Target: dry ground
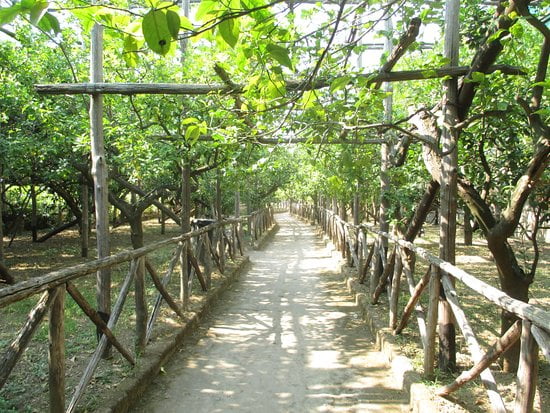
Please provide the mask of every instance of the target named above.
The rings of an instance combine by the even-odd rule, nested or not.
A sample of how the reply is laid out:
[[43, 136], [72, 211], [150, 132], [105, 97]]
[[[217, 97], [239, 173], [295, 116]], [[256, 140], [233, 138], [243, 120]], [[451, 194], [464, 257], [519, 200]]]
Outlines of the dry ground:
[[[0, 412], [41, 412], [47, 410], [47, 323], [43, 323], [33, 340], [32, 348], [26, 352], [7, 384], [0, 392]], [[6, 251], [6, 262], [18, 281], [41, 275], [49, 271], [81, 262], [77, 230], [71, 230], [63, 233], [41, 244], [32, 244], [28, 233], [18, 236]], [[95, 329], [71, 300], [67, 298], [66, 312], [67, 392], [71, 391], [95, 346]], [[499, 329], [499, 315], [494, 306], [480, 299], [475, 292], [459, 286], [460, 299], [483, 346], [493, 341]], [[493, 285], [498, 286], [494, 265], [489, 257], [483, 239], [476, 238], [473, 246], [466, 247], [459, 243], [457, 264], [466, 270]], [[101, 365], [83, 402], [84, 411], [92, 411], [97, 408], [96, 393], [101, 386], [116, 386], [131, 370], [127, 363], [115, 352], [113, 359]], [[28, 312], [36, 302], [35, 297], [0, 310], [0, 349], [4, 349], [13, 339], [25, 319]], [[531, 290], [532, 301], [546, 309], [550, 309], [550, 246], [544, 245], [538, 272]], [[461, 391], [457, 396], [461, 401], [454, 403], [442, 402], [442, 408], [453, 409], [462, 404], [470, 411], [481, 412], [487, 411], [486, 397], [478, 382]], [[421, 365], [421, 354], [415, 329], [409, 329], [399, 338], [404, 352], [412, 358], [420, 369]], [[550, 367], [543, 361], [540, 370], [541, 397], [536, 397], [540, 411], [550, 411], [548, 396], [550, 392]], [[146, 243], [178, 234], [178, 228], [174, 225], [167, 226], [167, 235], [162, 236], [155, 219], [146, 222]], [[126, 225], [113, 230], [112, 240], [113, 252], [129, 247], [129, 230]], [[497, 373], [497, 380], [506, 400], [512, 400], [514, 393], [513, 376]], [[90, 302], [94, 303], [94, 276], [81, 279], [76, 284]], [[160, 272], [165, 267], [173, 251], [168, 249], [159, 253], [153, 258]], [[437, 232], [435, 228], [428, 228], [425, 237], [419, 241], [435, 251], [437, 247], [435, 241]], [[470, 366], [464, 341], [459, 340], [459, 361], [461, 368]], [[177, 321], [170, 312], [164, 311], [160, 324], [170, 325]], [[116, 287], [128, 269], [121, 268], [113, 273], [113, 282]], [[122, 326], [132, 325], [133, 315], [127, 310], [122, 317]], [[118, 333], [132, 349], [132, 337], [121, 327]], [[441, 374], [434, 386], [450, 380], [449, 376]], [[150, 301], [153, 297], [153, 289], [148, 288]], [[416, 274], [422, 274], [423, 270], [420, 265]], [[516, 247], [521, 248], [521, 241], [516, 241]], [[387, 305], [382, 299], [381, 310]], [[388, 312], [380, 311], [383, 318]], [[95, 245], [93, 238], [89, 244]], [[92, 249], [90, 257], [96, 253]], [[195, 300], [201, 299], [198, 293]]]

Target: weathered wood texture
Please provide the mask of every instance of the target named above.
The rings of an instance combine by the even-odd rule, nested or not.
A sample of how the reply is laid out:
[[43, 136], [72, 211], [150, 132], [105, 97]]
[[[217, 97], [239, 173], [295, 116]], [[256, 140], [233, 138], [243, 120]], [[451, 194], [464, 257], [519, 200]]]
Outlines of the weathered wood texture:
[[54, 289], [43, 293], [37, 304], [29, 314], [25, 324], [2, 357], [0, 361], [0, 389], [4, 386], [11, 372], [25, 350], [52, 303], [58, 291]]
[[[243, 92], [244, 85], [237, 85], [234, 89], [224, 84], [207, 85], [203, 84], [188, 84], [158, 83], [154, 84], [132, 83], [69, 83], [65, 84], [41, 84], [35, 85], [36, 92], [44, 95], [109, 94], [130, 95], [141, 94], [196, 95], [203, 95], [215, 93], [231, 94]], [[385, 72], [374, 72], [358, 76], [368, 78], [370, 83], [379, 82], [394, 82], [440, 78], [448, 76], [463, 76], [469, 73], [470, 67], [466, 66], [439, 68], [417, 70]], [[289, 80], [285, 86], [288, 91], [321, 89], [330, 86], [332, 79], [321, 79], [314, 82], [304, 82], [300, 80]], [[508, 75], [525, 75], [525, 71], [519, 67], [504, 65], [493, 65], [487, 73], [501, 72]]]
[[521, 322], [518, 320], [505, 334], [496, 341], [476, 364], [469, 370], [462, 372], [460, 376], [452, 383], [437, 390], [437, 394], [441, 396], [446, 396], [457, 390], [468, 382], [476, 378], [495, 361], [520, 338], [521, 332]]
[[98, 327], [102, 334], [106, 335], [109, 341], [131, 365], [135, 365], [135, 361], [133, 357], [116, 338], [105, 322], [86, 300], [75, 286], [70, 282], [66, 282], [66, 290], [82, 310], [94, 324]]
[[517, 373], [517, 378], [516, 382], [517, 390], [514, 408], [514, 413], [529, 413], [533, 411], [533, 406], [536, 389], [536, 385], [538, 374], [538, 347], [536, 341], [531, 333], [531, 323], [527, 320], [522, 320], [521, 342], [520, 361]]
[[63, 412], [65, 408], [65, 333], [64, 320], [65, 290], [62, 286], [58, 286], [56, 295], [50, 307], [49, 322], [49, 381], [49, 409], [51, 413], [56, 413]]
[[[550, 357], [550, 313], [538, 307], [512, 298], [503, 292], [481, 281], [462, 270], [406, 240], [400, 239], [382, 231], [377, 230], [366, 224], [352, 225], [345, 222], [332, 211], [324, 208], [312, 215], [316, 223], [337, 243], [339, 229], [348, 226], [348, 234], [352, 228], [361, 231], [367, 231], [386, 238], [402, 248], [403, 269], [407, 277], [411, 298], [405, 309], [404, 317], [396, 332], [402, 330], [426, 282], [430, 282], [430, 307], [428, 311], [428, 326], [424, 322], [424, 316], [421, 306], [416, 305], [420, 331], [425, 352], [424, 357], [424, 373], [428, 378], [433, 376], [435, 361], [435, 335], [440, 284], [432, 281], [439, 279], [441, 270], [445, 293], [470, 350], [475, 365], [472, 369], [464, 373], [454, 382], [440, 390], [440, 394], [449, 394], [465, 383], [480, 375], [484, 384], [488, 389], [488, 393], [493, 411], [505, 412], [504, 404], [496, 388], [493, 377], [487, 367], [519, 338], [519, 323], [512, 328], [485, 354], [481, 350], [459, 304], [451, 277], [462, 282], [477, 293], [501, 308], [513, 313], [523, 320], [521, 368], [518, 372], [518, 392], [515, 403], [515, 412], [531, 412], [536, 387], [538, 354], [538, 342], [546, 357]], [[413, 275], [416, 255], [430, 262], [430, 268], [420, 283], [415, 286]], [[290, 208], [291, 212], [310, 220], [311, 209], [299, 204], [291, 203]], [[379, 254], [373, 246], [370, 254]], [[357, 269], [360, 278], [364, 267]], [[392, 292], [398, 290], [394, 285]]]

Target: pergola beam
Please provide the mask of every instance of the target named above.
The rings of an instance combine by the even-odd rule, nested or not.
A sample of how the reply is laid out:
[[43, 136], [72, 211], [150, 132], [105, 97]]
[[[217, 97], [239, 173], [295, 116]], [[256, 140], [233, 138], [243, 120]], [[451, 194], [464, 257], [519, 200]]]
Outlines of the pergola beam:
[[[237, 85], [234, 89], [224, 84], [183, 84], [161, 83], [152, 84], [138, 83], [68, 83], [66, 84], [41, 84], [35, 85], [35, 91], [40, 94], [47, 95], [112, 94], [128, 95], [147, 94], [178, 95], [204, 95], [214, 93], [242, 93], [245, 85]], [[467, 66], [457, 66], [444, 68], [389, 72], [387, 73], [380, 72], [358, 75], [358, 77], [368, 78], [369, 83], [380, 82], [392, 82], [433, 79], [449, 76], [453, 77], [466, 75], [471, 68]], [[286, 82], [286, 90], [291, 91], [320, 89], [330, 86], [332, 79], [320, 79], [313, 82], [308, 82], [296, 80], [290, 80]], [[526, 75], [522, 68], [516, 66], [502, 65], [494, 65], [489, 68], [486, 73], [493, 73], [498, 70], [507, 75]]]

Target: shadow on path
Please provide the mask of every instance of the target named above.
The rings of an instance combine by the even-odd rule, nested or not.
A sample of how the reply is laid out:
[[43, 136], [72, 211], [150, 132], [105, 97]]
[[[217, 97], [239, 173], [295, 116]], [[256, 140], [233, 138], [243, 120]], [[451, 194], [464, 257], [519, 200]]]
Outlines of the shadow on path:
[[342, 285], [338, 262], [314, 234], [310, 226], [297, 221], [284, 213], [276, 217], [281, 228], [264, 251], [251, 252], [252, 268], [224, 294], [204, 325], [170, 362], [136, 406], [133, 412], [318, 412], [400, 412], [408, 410], [408, 401], [405, 393], [394, 387], [399, 381], [392, 378], [384, 356], [375, 350], [366, 327], [356, 312], [356, 307]]

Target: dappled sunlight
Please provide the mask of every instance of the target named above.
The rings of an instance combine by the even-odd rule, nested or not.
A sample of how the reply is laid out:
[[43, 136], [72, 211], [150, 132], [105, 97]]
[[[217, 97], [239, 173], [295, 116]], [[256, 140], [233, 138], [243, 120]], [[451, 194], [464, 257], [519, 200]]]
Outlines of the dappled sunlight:
[[335, 272], [338, 262], [320, 245], [312, 246], [315, 236], [309, 227], [286, 216], [278, 218], [281, 227], [268, 250], [251, 252], [252, 267], [246, 276], [231, 286], [221, 299], [209, 323], [207, 331], [197, 340], [196, 345], [184, 347], [175, 361], [166, 365], [167, 374], [156, 379], [156, 390], [150, 392], [137, 410], [143, 412], [224, 411], [294, 411], [344, 412], [355, 411], [401, 411], [401, 406], [408, 403], [406, 396], [397, 389], [388, 371], [384, 356], [374, 350], [371, 337]]

